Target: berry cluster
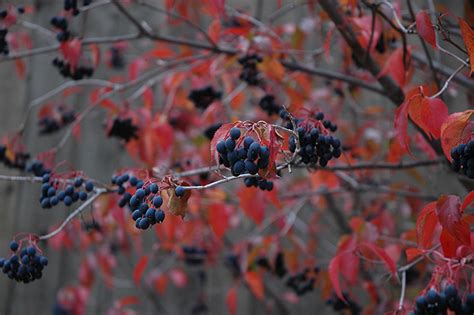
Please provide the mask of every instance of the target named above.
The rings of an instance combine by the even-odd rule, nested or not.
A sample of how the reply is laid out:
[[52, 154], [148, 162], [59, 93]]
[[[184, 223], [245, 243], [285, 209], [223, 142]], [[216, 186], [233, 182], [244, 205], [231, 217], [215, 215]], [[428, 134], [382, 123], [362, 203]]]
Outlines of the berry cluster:
[[114, 46], [110, 48], [110, 65], [115, 69], [119, 69], [117, 70], [123, 69], [125, 65], [125, 61], [122, 53], [122, 49]]
[[[297, 131], [300, 147], [298, 154], [301, 158], [301, 162], [305, 164], [315, 164], [319, 162], [320, 167], [325, 167], [332, 158], [339, 158], [342, 153], [340, 140], [328, 134], [330, 130], [333, 132], [337, 130], [337, 126], [333, 124], [328, 120], [324, 120], [324, 114], [320, 111], [315, 117], [315, 121], [305, 122], [301, 120], [296, 120]], [[289, 139], [289, 149], [293, 154], [297, 148], [297, 140], [293, 135]]]
[[59, 31], [56, 36], [56, 38], [59, 42], [63, 42], [68, 40], [71, 38], [71, 34], [69, 30], [68, 29], [68, 22], [66, 18], [62, 16], [54, 16], [50, 21], [51, 25], [58, 29]]
[[259, 104], [260, 108], [264, 111], [268, 113], [269, 116], [276, 114], [277, 114], [281, 111], [282, 107], [275, 102], [275, 97], [272, 95], [265, 95], [264, 97], [260, 99]]
[[457, 172], [461, 172], [465, 175], [474, 180], [474, 140], [472, 140], [466, 144], [460, 144], [456, 147], [452, 149], [451, 153], [452, 161], [452, 166], [453, 170]]
[[108, 134], [109, 137], [116, 137], [122, 139], [126, 142], [130, 141], [132, 139], [137, 139], [138, 137], [137, 133], [138, 131], [138, 126], [134, 125], [131, 118], [122, 119], [117, 117], [114, 120], [111, 128], [109, 129]]
[[184, 255], [184, 260], [186, 264], [191, 265], [202, 265], [207, 255], [207, 250], [204, 248], [197, 247], [193, 246], [182, 246], [182, 250]]
[[[112, 177], [112, 183], [119, 187], [118, 193], [123, 196], [119, 202], [119, 206], [124, 207], [128, 202], [132, 214], [132, 218], [136, 223], [136, 228], [145, 230], [157, 223], [163, 222], [165, 218], [165, 212], [159, 208], [163, 205], [163, 200], [160, 194], [158, 185], [154, 183], [145, 184], [144, 181], [128, 174]], [[133, 195], [127, 192], [124, 186], [127, 182], [130, 187], [135, 187], [136, 191]]]
[[331, 305], [334, 311], [339, 312], [341, 312], [341, 314], [347, 314], [356, 315], [361, 314], [361, 308], [355, 301], [351, 300], [347, 293], [343, 291], [343, 294], [344, 300], [340, 299], [336, 294], [333, 294], [333, 297], [326, 301], [326, 304]]
[[[88, 197], [87, 193], [93, 191], [94, 185], [92, 181], [86, 181], [81, 177], [74, 178], [72, 185], [70, 184], [65, 185], [65, 183], [51, 177], [51, 174], [47, 173], [42, 176], [43, 178], [42, 193], [40, 199], [41, 206], [43, 209], [50, 208], [57, 205], [60, 202], [64, 202], [65, 206], [70, 206], [74, 203], [80, 200], [85, 201]], [[64, 190], [58, 189], [63, 186]]]
[[427, 292], [426, 295], [417, 297], [414, 312], [413, 314], [418, 315], [441, 314], [447, 314], [448, 309], [457, 314], [474, 314], [474, 294], [472, 293], [468, 294], [464, 304], [456, 288], [454, 285], [448, 285], [442, 293], [439, 293], [432, 289]]
[[7, 276], [11, 279], [13, 279], [19, 282], [28, 283], [33, 281], [42, 277], [42, 271], [48, 263], [48, 259], [44, 256], [38, 254], [36, 248], [32, 246], [22, 249], [18, 255], [20, 245], [15, 241], [10, 242], [10, 249], [13, 253], [9, 259], [0, 258], [0, 267]]
[[51, 170], [47, 169], [41, 161], [37, 160], [32, 160], [26, 167], [26, 171], [35, 175], [36, 176], [41, 177], [48, 173], [51, 173]]
[[[64, 0], [64, 10], [68, 12], [70, 12], [75, 16], [77, 16], [80, 12], [78, 8], [77, 2], [79, 2], [76, 0]], [[87, 6], [91, 4], [92, 2], [92, 0], [83, 0], [83, 6]]]
[[259, 77], [260, 75], [259, 71], [256, 65], [264, 60], [259, 56], [255, 54], [251, 55], [247, 55], [241, 58], [237, 61], [242, 65], [242, 71], [239, 77], [242, 81], [246, 82], [249, 85], [255, 86], [259, 85], [261, 81]]
[[[10, 168], [14, 168], [22, 170], [25, 170], [27, 162], [30, 157], [30, 154], [22, 152], [13, 152], [12, 156], [11, 154], [7, 154], [7, 147], [2, 145], [0, 145], [0, 162], [3, 162], [4, 165]], [[12, 157], [13, 154], [13, 158]]]
[[9, 48], [8, 43], [6, 39], [7, 33], [8, 33], [8, 29], [4, 28], [5, 29], [0, 29], [0, 54], [7, 55], [9, 54]]
[[222, 94], [223, 93], [215, 91], [212, 86], [206, 86], [208, 87], [193, 90], [189, 93], [188, 98], [190, 100], [194, 103], [195, 107], [201, 109], [205, 109], [212, 103], [216, 100], [221, 98]]
[[230, 168], [233, 175], [237, 176], [248, 173], [253, 175], [257, 174], [259, 170], [267, 168], [269, 164], [270, 152], [267, 146], [262, 145], [249, 136], [239, 140], [241, 136], [241, 132], [239, 128], [233, 127], [230, 131], [228, 139], [217, 142], [216, 149], [219, 154], [221, 164]]
[[257, 187], [264, 191], [272, 191], [274, 186], [273, 182], [271, 181], [269, 181], [261, 177], [250, 177], [244, 179], [244, 183], [246, 187], [253, 187], [251, 186]]
[[75, 120], [75, 115], [74, 111], [70, 110], [66, 110], [62, 105], [54, 115], [42, 117], [39, 121], [40, 134], [44, 135], [53, 133], [59, 130], [63, 127]]
[[92, 67], [80, 66], [77, 67], [73, 69], [69, 63], [58, 58], [54, 58], [53, 61], [53, 65], [58, 68], [60, 73], [63, 77], [68, 78], [68, 77], [74, 80], [80, 80], [86, 77], [90, 77], [94, 74], [94, 69]]
[[315, 278], [313, 274], [319, 273], [319, 269], [320, 268], [316, 267], [311, 271], [308, 269], [291, 276], [286, 282], [287, 286], [291, 288], [298, 296], [301, 296], [308, 292], [311, 292], [314, 288]]

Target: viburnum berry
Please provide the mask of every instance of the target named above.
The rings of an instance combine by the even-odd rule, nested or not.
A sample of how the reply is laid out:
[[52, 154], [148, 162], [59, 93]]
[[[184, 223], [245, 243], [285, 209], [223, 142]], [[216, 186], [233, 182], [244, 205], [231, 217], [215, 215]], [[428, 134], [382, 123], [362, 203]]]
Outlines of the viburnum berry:
[[184, 197], [185, 191], [184, 187], [180, 186], [177, 186], [175, 190], [175, 195], [178, 197], [182, 197], [183, 195]]
[[242, 71], [239, 77], [241, 80], [252, 86], [257, 86], [261, 84], [260, 72], [257, 67], [258, 63], [262, 62], [263, 59], [259, 56], [255, 54], [251, 54], [240, 58], [238, 61], [242, 66]]
[[201, 109], [205, 109], [212, 103], [216, 100], [221, 98], [222, 93], [220, 92], [215, 91], [213, 87], [212, 86], [209, 86], [199, 89], [192, 90], [188, 96], [188, 100], [189, 99], [194, 103], [195, 107]]
[[[300, 162], [305, 164], [316, 165], [318, 162], [321, 167], [325, 167], [331, 159], [340, 157], [342, 153], [341, 141], [329, 134], [337, 129], [337, 126], [328, 120], [324, 120], [324, 113], [319, 112], [313, 116], [315, 117], [307, 120], [297, 119], [295, 121], [297, 127], [296, 129], [297, 139], [294, 135], [289, 138], [288, 147], [291, 153], [296, 153], [298, 141], [299, 142], [300, 148], [298, 155], [300, 158]], [[292, 123], [289, 121], [286, 127], [292, 128]]]
[[451, 151], [452, 163], [451, 165], [453, 170], [461, 173], [474, 180], [474, 140], [470, 140], [467, 144], [462, 143], [455, 147]]
[[15, 240], [10, 243], [10, 249], [15, 253], [9, 257], [11, 258], [0, 258], [0, 267], [2, 270], [9, 278], [18, 282], [28, 283], [41, 278], [44, 267], [48, 265], [48, 260], [45, 256], [39, 255], [35, 247], [31, 246], [22, 249], [18, 255], [19, 245]]
[[270, 162], [270, 152], [267, 146], [261, 144], [250, 136], [247, 136], [242, 139], [242, 133], [240, 128], [234, 127], [229, 130], [229, 137], [220, 141], [216, 145], [216, 150], [219, 155], [219, 162], [230, 169], [234, 176], [238, 176], [244, 174], [250, 174], [254, 175], [258, 173], [259, 169], [263, 169], [267, 168]]

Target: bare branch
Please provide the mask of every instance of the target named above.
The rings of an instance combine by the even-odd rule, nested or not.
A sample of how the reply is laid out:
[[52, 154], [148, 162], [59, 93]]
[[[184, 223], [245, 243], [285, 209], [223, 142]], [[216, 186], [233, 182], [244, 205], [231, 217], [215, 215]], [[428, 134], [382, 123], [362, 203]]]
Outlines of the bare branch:
[[46, 240], [51, 238], [55, 236], [59, 233], [66, 227], [69, 222], [82, 212], [87, 209], [87, 207], [93, 203], [97, 198], [103, 194], [111, 192], [109, 190], [101, 188], [97, 188], [96, 190], [95, 188], [95, 194], [91, 196], [79, 207], [70, 214], [62, 223], [58, 228], [51, 232], [47, 234], [40, 236], [39, 235], [39, 240]]

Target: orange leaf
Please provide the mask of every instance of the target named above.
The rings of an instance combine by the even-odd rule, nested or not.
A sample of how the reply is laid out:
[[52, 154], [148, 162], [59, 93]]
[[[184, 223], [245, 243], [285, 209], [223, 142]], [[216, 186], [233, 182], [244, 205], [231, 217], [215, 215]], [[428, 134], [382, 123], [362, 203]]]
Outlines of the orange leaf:
[[451, 114], [446, 120], [441, 127], [441, 142], [443, 151], [448, 160], [452, 160], [450, 152], [451, 152], [452, 148], [456, 146], [461, 142], [467, 137], [470, 137], [471, 131], [467, 127], [471, 118], [474, 113], [474, 110], [467, 110], [467, 111]]
[[334, 291], [339, 298], [344, 301], [345, 301], [340, 285], [339, 277], [343, 255], [339, 254], [338, 254], [330, 261], [328, 269], [330, 280], [333, 287]]
[[140, 284], [141, 278], [144, 271], [148, 263], [148, 257], [149, 256], [146, 255], [142, 256], [137, 264], [134, 269], [133, 274], [133, 280], [136, 286], [139, 286]]
[[229, 311], [230, 315], [236, 315], [237, 313], [237, 291], [235, 287], [233, 287], [228, 291], [226, 299], [226, 304]]
[[431, 202], [423, 208], [418, 217], [416, 223], [417, 241], [419, 246], [423, 248], [427, 248], [431, 247], [432, 242], [434, 235], [433, 235], [437, 225], [438, 225], [438, 218], [436, 212], [436, 202]]
[[425, 11], [420, 11], [416, 16], [416, 25], [418, 33], [423, 39], [435, 48], [437, 47], [436, 44], [436, 36], [433, 25], [430, 18], [429, 14]]
[[461, 208], [461, 201], [459, 197], [454, 195], [442, 195], [438, 200], [436, 204], [436, 208], [439, 222], [443, 228], [443, 233], [446, 229], [446, 231], [464, 245], [470, 245], [470, 234], [469, 225], [464, 221], [462, 219], [463, 212]]
[[471, 75], [474, 71], [474, 30], [470, 27], [468, 23], [461, 18], [458, 19], [461, 31], [461, 34], [463, 38], [466, 48], [468, 52], [471, 66]]
[[115, 303], [117, 307], [118, 308], [122, 308], [129, 305], [138, 304], [139, 302], [139, 301], [138, 297], [134, 296], [127, 296], [122, 298]]
[[92, 57], [92, 61], [94, 68], [97, 68], [100, 62], [100, 49], [98, 45], [96, 44], [90, 44], [89, 47], [91, 51]]
[[259, 188], [242, 186], [237, 193], [238, 199], [239, 197], [240, 206], [246, 215], [253, 220], [256, 224], [260, 224], [264, 218], [264, 212], [265, 200], [263, 194], [266, 192], [261, 191]]
[[410, 248], [406, 249], [405, 253], [407, 257], [407, 262], [410, 262], [417, 257], [423, 254], [423, 251], [417, 248]]
[[228, 206], [222, 202], [217, 204], [212, 204], [209, 208], [208, 213], [208, 217], [209, 223], [213, 231], [220, 240], [227, 230], [229, 226], [229, 216], [227, 212]]
[[25, 71], [26, 73], [25, 67], [26, 69], [24, 61], [21, 59], [16, 59], [15, 61], [15, 65], [16, 71], [20, 79], [24, 79], [25, 77]]
[[359, 249], [365, 249], [369, 251], [377, 256], [383, 261], [385, 265], [388, 269], [393, 275], [396, 273], [396, 267], [395, 263], [385, 251], [385, 250], [373, 244], [366, 242], [358, 245]]
[[262, 277], [262, 275], [254, 271], [248, 271], [247, 273], [246, 271], [244, 278], [250, 289], [257, 299], [263, 300], [264, 296], [264, 287]]
[[209, 25], [208, 30], [208, 34], [211, 39], [216, 43], [219, 41], [221, 30], [221, 22], [219, 17], [218, 19], [214, 19], [212, 23]]
[[463, 211], [470, 205], [474, 202], [474, 191], [471, 191], [464, 199], [463, 203], [461, 207], [462, 212]]

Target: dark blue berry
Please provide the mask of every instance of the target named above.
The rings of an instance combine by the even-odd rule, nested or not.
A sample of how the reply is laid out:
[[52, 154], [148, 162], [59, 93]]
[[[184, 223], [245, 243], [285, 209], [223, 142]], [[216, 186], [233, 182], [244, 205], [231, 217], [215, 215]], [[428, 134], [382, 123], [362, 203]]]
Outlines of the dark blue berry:
[[19, 245], [16, 241], [12, 241], [11, 243], [10, 241], [10, 249], [14, 252], [18, 250], [19, 246]]
[[83, 191], [82, 191], [80, 192], [79, 193], [79, 199], [83, 201], [87, 200], [87, 193]]
[[232, 173], [234, 176], [238, 176], [243, 173], [245, 172], [245, 166], [244, 162], [239, 160], [240, 161], [235, 162], [235, 163], [232, 168]]
[[73, 201], [71, 196], [65, 196], [64, 199], [64, 204], [67, 206], [73, 205], [72, 204]]
[[143, 217], [142, 216], [142, 214], [140, 210], [135, 210], [132, 214], [132, 219], [135, 221], [139, 218]]
[[50, 202], [51, 206], [56, 206], [59, 202], [59, 200], [57, 196], [54, 196], [50, 198]]
[[236, 146], [235, 140], [231, 138], [227, 138], [225, 142], [225, 146], [227, 151], [233, 151], [235, 148], [235, 144]]
[[235, 140], [236, 140], [241, 136], [241, 132], [239, 128], [235, 127], [233, 127], [230, 131], [230, 137]]
[[56, 194], [56, 190], [52, 187], [51, 186], [48, 190], [47, 195], [49, 197], [54, 196]]
[[31, 246], [27, 248], [27, 254], [30, 256], [34, 256], [36, 253], [36, 249], [33, 247]]
[[74, 186], [78, 188], [78, 187], [82, 186], [83, 180], [83, 179], [79, 177], [77, 178], [76, 178], [74, 182]]
[[136, 177], [132, 176], [130, 179], [130, 185], [134, 186], [138, 183], [138, 179]]
[[155, 194], [158, 193], [159, 189], [158, 185], [156, 183], [152, 183], [149, 187], [151, 193]]
[[153, 206], [157, 208], [161, 207], [162, 203], [163, 205], [163, 200], [161, 196], [155, 196], [153, 199]]
[[248, 136], [246, 138], [245, 136], [244, 143], [244, 148], [248, 150], [251, 144], [255, 141], [252, 137]]
[[87, 192], [91, 192], [94, 188], [94, 186], [93, 182], [89, 181], [87, 181], [85, 185], [85, 189]]
[[40, 259], [40, 263], [42, 266], [46, 266], [48, 265], [48, 261], [47, 257], [43, 256], [41, 256]]
[[155, 218], [156, 222], [160, 222], [159, 223], [163, 222], [165, 218], [165, 214], [163, 210], [159, 209], [155, 212]]
[[50, 200], [49, 198], [45, 198], [41, 200], [41, 207], [44, 209], [49, 208], [51, 207]]
[[146, 229], [150, 226], [150, 223], [147, 217], [141, 219], [139, 224], [140, 228], [145, 230]]
[[155, 220], [155, 214], [156, 210], [154, 208], [150, 208], [146, 211], [145, 216], [150, 220]]
[[67, 186], [66, 191], [65, 189], [65, 194], [69, 196], [71, 196], [74, 192], [74, 187], [72, 186]]
[[137, 191], [135, 193], [136, 198], [140, 199], [140, 200], [144, 198], [146, 194], [144, 189], [140, 188], [141, 189], [137, 189]]
[[217, 153], [218, 152], [222, 154], [225, 154], [227, 151], [226, 146], [224, 141], [219, 141], [216, 146]]
[[175, 190], [175, 195], [178, 197], [182, 197], [183, 195], [184, 197], [185, 191], [184, 187], [180, 186], [177, 186]]

